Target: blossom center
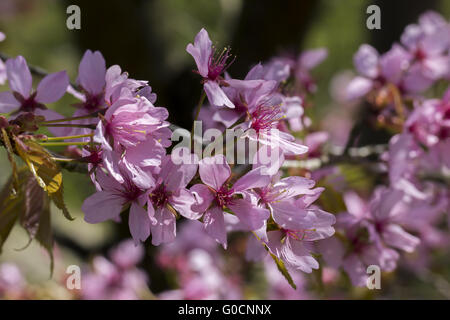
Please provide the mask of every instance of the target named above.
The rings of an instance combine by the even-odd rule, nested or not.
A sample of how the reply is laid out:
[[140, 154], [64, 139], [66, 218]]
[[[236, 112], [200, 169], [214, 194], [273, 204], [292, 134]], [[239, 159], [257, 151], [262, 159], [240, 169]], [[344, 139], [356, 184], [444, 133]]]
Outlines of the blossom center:
[[228, 187], [224, 186], [223, 186], [215, 193], [217, 203], [220, 207], [224, 207], [231, 203], [232, 203], [232, 197], [234, 192], [232, 189], [228, 189]]
[[46, 107], [39, 103], [35, 100], [36, 92], [32, 93], [28, 98], [24, 98], [21, 94], [15, 92], [14, 95], [15, 97], [21, 104], [20, 110], [23, 112], [34, 112], [37, 108], [44, 109]]
[[426, 57], [426, 53], [420, 48], [418, 48], [415, 52], [414, 57], [415, 55], [415, 58], [419, 61], [423, 61]]
[[83, 105], [83, 108], [88, 111], [93, 112], [100, 108], [101, 105], [102, 107], [103, 101], [103, 95], [102, 94], [92, 95], [93, 94], [86, 93], [86, 100]]
[[161, 184], [153, 190], [150, 195], [150, 198], [155, 207], [161, 207], [168, 203], [170, 192], [166, 190], [165, 185]]
[[278, 106], [259, 106], [251, 115], [252, 120], [251, 124], [251, 128], [258, 132], [262, 130], [267, 130], [273, 128], [283, 117], [281, 108]]
[[212, 52], [209, 58], [208, 65], [208, 79], [213, 81], [218, 79], [221, 74], [234, 62], [234, 58], [231, 60], [228, 59], [233, 56], [230, 53], [230, 48], [224, 48], [220, 54], [217, 54], [216, 50], [212, 47]]
[[296, 230], [282, 229], [280, 230], [285, 233], [286, 236], [294, 240], [298, 241], [307, 240], [309, 239], [311, 235], [315, 230], [311, 229]]
[[138, 198], [143, 194], [143, 191], [131, 182], [127, 180], [125, 180], [124, 185], [125, 188], [124, 189], [123, 196], [130, 202], [134, 201]]

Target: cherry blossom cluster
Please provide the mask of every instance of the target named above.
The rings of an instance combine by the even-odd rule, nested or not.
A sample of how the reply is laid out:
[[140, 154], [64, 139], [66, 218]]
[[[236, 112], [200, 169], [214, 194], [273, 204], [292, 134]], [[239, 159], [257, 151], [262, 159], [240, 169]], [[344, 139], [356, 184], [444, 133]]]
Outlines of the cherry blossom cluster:
[[[303, 276], [291, 271], [315, 272], [322, 281], [335, 281], [339, 270], [344, 270], [353, 286], [365, 286], [368, 278], [367, 266], [375, 265], [388, 273], [400, 265], [402, 255], [417, 252], [425, 265], [432, 248], [448, 248], [450, 241], [450, 159], [450, 24], [436, 12], [425, 12], [417, 23], [407, 26], [400, 39], [388, 52], [380, 54], [371, 45], [363, 44], [353, 57], [357, 74], [344, 88], [347, 100], [364, 99], [363, 107], [375, 113], [374, 129], [385, 129], [389, 137], [381, 152], [370, 153], [376, 146], [356, 146], [359, 140], [351, 135], [344, 151], [336, 154], [328, 144], [329, 133], [320, 130], [307, 115], [317, 88], [312, 72], [328, 55], [324, 48], [305, 51], [298, 56], [282, 55], [254, 65], [243, 79], [234, 78], [230, 70], [235, 58], [229, 48], [217, 49], [204, 28], [185, 49], [194, 60], [202, 90], [187, 144], [173, 144], [182, 134], [177, 126], [168, 122], [168, 109], [158, 106], [156, 95], [147, 81], [133, 79], [117, 65], [107, 67], [101, 52], [87, 50], [81, 60], [76, 80], [72, 84], [65, 71], [45, 75], [34, 89], [31, 69], [22, 56], [0, 61], [0, 84], [8, 83], [10, 89], [0, 93], [0, 144], [26, 161], [32, 161], [22, 155], [28, 152], [40, 160], [82, 164], [96, 190], [82, 205], [85, 222], [127, 221], [132, 240], [123, 243], [107, 257], [96, 257], [84, 285], [83, 298], [136, 298], [147, 278], [136, 267], [143, 255], [141, 242], [149, 241], [160, 249], [157, 262], [164, 268], [176, 270], [180, 288], [164, 292], [160, 298], [237, 299], [242, 297], [242, 279], [238, 276], [228, 277], [223, 274], [218, 243], [225, 250], [231, 245], [229, 233], [245, 235], [245, 255], [248, 261], [263, 261], [268, 275], [278, 266], [281, 272], [268, 280], [280, 290], [268, 294], [274, 297], [306, 297], [300, 289], [289, 293], [276, 278], [284, 276], [290, 284], [304, 282]], [[363, 177], [369, 185], [359, 189], [349, 185], [348, 167], [374, 171]], [[66, 95], [73, 100], [74, 113], [67, 118], [48, 107]], [[201, 120], [204, 136], [215, 136], [211, 144], [199, 143], [195, 126]], [[221, 138], [231, 132], [238, 143], [230, 148]], [[46, 149], [41, 159], [35, 155], [36, 145]], [[51, 147], [67, 147], [62, 154], [51, 151]], [[318, 166], [306, 165], [312, 159]], [[6, 37], [0, 32], [0, 42]], [[234, 161], [235, 150], [239, 160]]]
[[384, 271], [392, 271], [397, 267], [401, 251], [409, 253], [419, 250], [420, 258], [414, 265], [426, 265], [432, 248], [446, 248], [450, 242], [448, 231], [442, 229], [442, 219], [450, 221], [449, 182], [450, 163], [447, 156], [450, 152], [449, 122], [450, 118], [450, 88], [441, 96], [435, 97], [436, 88], [442, 83], [447, 87], [450, 73], [450, 24], [437, 13], [428, 12], [420, 16], [419, 23], [407, 26], [401, 37], [401, 44], [394, 44], [390, 50], [381, 56], [370, 45], [362, 45], [354, 57], [355, 66], [359, 74], [347, 86], [348, 97], [352, 99], [365, 96], [367, 101], [379, 111], [378, 120], [383, 119], [382, 123], [396, 124], [386, 152], [380, 158], [387, 174], [386, 185], [377, 186], [369, 200], [365, 200], [352, 190], [344, 191], [343, 198], [348, 211], [337, 215], [336, 229], [338, 236], [321, 241], [317, 246], [327, 264], [335, 268], [343, 267], [355, 286], [365, 286], [368, 275], [365, 269], [370, 265], [377, 265]]
[[[251, 238], [249, 246], [250, 254], [262, 257], [265, 252], [284, 262], [287, 268], [309, 272], [320, 267], [317, 261], [311, 254], [313, 242], [333, 236], [335, 219], [333, 214], [325, 212], [313, 204], [324, 188], [314, 188], [315, 181], [299, 176], [282, 177], [281, 167], [286, 157], [294, 158], [307, 153], [308, 147], [290, 133], [307, 128], [309, 120], [304, 114], [303, 101], [306, 95], [317, 90], [309, 71], [326, 57], [326, 51], [322, 49], [305, 52], [298, 58], [277, 58], [265, 65], [259, 64], [252, 68], [243, 80], [232, 78], [226, 71], [234, 60], [228, 47], [220, 52], [212, 43], [206, 30], [202, 29], [185, 50], [194, 58], [204, 91], [198, 109], [200, 114], [203, 101], [207, 96], [209, 104], [205, 109], [213, 112], [212, 121], [238, 133], [237, 138], [246, 143], [258, 143], [254, 153], [246, 155], [247, 163], [238, 167], [217, 150], [207, 157], [201, 157], [189, 148], [172, 148], [172, 133], [166, 108], [156, 106], [156, 95], [146, 81], [132, 79], [116, 65], [107, 68], [101, 52], [87, 50], [80, 63], [75, 84], [71, 84], [65, 70], [45, 76], [34, 91], [30, 68], [22, 55], [5, 61], [6, 75], [11, 91], [0, 92], [0, 112], [9, 115], [1, 118], [2, 129], [19, 143], [22, 139], [35, 140], [44, 147], [67, 146], [66, 155], [70, 155], [70, 160], [86, 164], [96, 192], [85, 200], [82, 206], [86, 223], [96, 223], [127, 218], [131, 235], [136, 245], [150, 238], [153, 246], [175, 241], [177, 219], [199, 220], [207, 234], [227, 249], [227, 234], [230, 230], [249, 232]], [[72, 116], [66, 118], [47, 107], [62, 98], [67, 92], [78, 101]], [[54, 138], [38, 133], [39, 128], [47, 128]]]

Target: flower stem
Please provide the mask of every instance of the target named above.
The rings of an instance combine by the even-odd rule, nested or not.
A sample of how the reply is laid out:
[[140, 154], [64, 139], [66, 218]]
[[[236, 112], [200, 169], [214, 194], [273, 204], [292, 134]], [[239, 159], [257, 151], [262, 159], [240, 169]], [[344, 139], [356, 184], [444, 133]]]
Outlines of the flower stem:
[[52, 160], [58, 162], [66, 162], [64, 163], [72, 162], [76, 161], [76, 159], [64, 158], [60, 158], [52, 157]]
[[191, 132], [191, 145], [193, 144], [194, 136], [194, 129], [195, 121], [197, 121], [201, 109], [204, 101], [206, 97], [206, 95], [205, 91], [203, 91], [196, 109], [196, 113], [192, 127]]
[[55, 123], [66, 122], [76, 120], [80, 120], [94, 118], [98, 116], [98, 114], [102, 111], [96, 111], [96, 112], [86, 115], [83, 116], [66, 118], [51, 120], [42, 122], [43, 125]]
[[51, 142], [47, 143], [45, 142], [41, 142], [43, 143], [38, 143], [42, 146], [48, 147], [53, 146], [82, 146], [87, 145], [90, 143], [88, 142]]
[[95, 125], [79, 124], [47, 124], [43, 123], [45, 124], [41, 124], [42, 126], [47, 127], [70, 127], [81, 128], [85, 128], [94, 130], [96, 126]]
[[53, 141], [64, 140], [75, 139], [88, 137], [92, 137], [94, 135], [92, 134], [86, 134], [82, 135], [67, 136], [55, 137], [48, 137], [43, 141]]

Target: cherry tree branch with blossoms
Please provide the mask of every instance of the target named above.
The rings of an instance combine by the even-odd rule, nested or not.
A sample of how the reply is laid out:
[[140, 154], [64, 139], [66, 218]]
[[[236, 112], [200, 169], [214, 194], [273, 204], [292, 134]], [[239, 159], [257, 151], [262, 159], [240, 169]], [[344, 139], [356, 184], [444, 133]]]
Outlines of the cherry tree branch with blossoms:
[[[251, 67], [244, 79], [234, 79], [231, 74], [234, 58], [229, 47], [219, 50], [203, 28], [185, 48], [196, 64], [196, 72], [203, 87], [195, 114], [191, 133], [168, 122], [168, 110], [157, 105], [157, 96], [147, 81], [133, 79], [117, 65], [108, 67], [100, 51], [87, 50], [80, 62], [76, 81], [71, 83], [65, 71], [48, 74], [39, 68], [29, 66], [23, 56], [12, 58], [0, 53], [0, 82], [8, 82], [10, 90], [0, 93], [0, 145], [6, 149], [12, 170], [11, 177], [0, 195], [0, 249], [16, 221], [52, 255], [53, 243], [50, 221], [50, 202], [54, 203], [68, 219], [72, 218], [65, 204], [62, 168], [88, 175], [97, 192], [85, 199], [81, 208], [86, 222], [93, 224], [110, 220], [128, 225], [135, 249], [148, 240], [154, 247], [177, 242], [177, 220], [191, 220], [201, 227], [205, 235], [227, 250], [230, 233], [241, 232], [248, 236], [246, 258], [251, 261], [263, 260], [267, 255], [293, 288], [299, 272], [323, 272], [323, 265], [346, 273], [354, 286], [365, 286], [368, 278], [366, 270], [369, 265], [378, 265], [382, 271], [391, 272], [396, 268], [402, 252], [410, 253], [421, 248], [448, 247], [449, 235], [439, 225], [449, 212], [450, 90], [439, 96], [426, 97], [424, 93], [450, 80], [450, 24], [433, 11], [421, 15], [418, 24], [407, 26], [400, 40], [388, 52], [380, 54], [370, 45], [363, 44], [353, 57], [357, 75], [346, 85], [347, 100], [365, 100], [370, 107], [372, 125], [390, 132], [390, 142], [380, 145], [358, 145], [361, 124], [356, 123], [345, 147], [325, 146], [330, 136], [327, 132], [317, 130], [308, 114], [317, 86], [310, 71], [327, 57], [326, 49], [307, 50], [297, 57], [280, 56]], [[75, 100], [73, 116], [66, 118], [48, 107], [68, 94]], [[376, 176], [370, 195], [352, 186], [352, 177], [364, 174]], [[34, 90], [32, 74], [42, 79]]]

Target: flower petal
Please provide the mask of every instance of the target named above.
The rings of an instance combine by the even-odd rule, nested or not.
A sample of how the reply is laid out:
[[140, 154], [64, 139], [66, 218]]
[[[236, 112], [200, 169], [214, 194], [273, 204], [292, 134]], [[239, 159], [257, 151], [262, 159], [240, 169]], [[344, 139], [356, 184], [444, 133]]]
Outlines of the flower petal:
[[403, 250], [407, 252], [413, 252], [420, 242], [420, 239], [406, 232], [403, 228], [398, 225], [390, 224], [383, 230], [382, 235], [383, 240], [385, 241], [387, 245]]
[[138, 244], [139, 242], [143, 242], [149, 237], [150, 233], [150, 219], [148, 213], [136, 202], [132, 202], [129, 215], [129, 226], [131, 234], [134, 240], [135, 244]]
[[192, 220], [196, 220], [200, 218], [203, 212], [196, 212], [190, 208], [196, 203], [196, 199], [193, 194], [189, 191], [185, 189], [180, 189], [177, 193], [172, 195], [169, 201], [173, 208], [184, 217]]
[[165, 207], [161, 208], [158, 208], [155, 212], [154, 216], [154, 220], [151, 225], [152, 243], [154, 245], [159, 245], [163, 243], [167, 243], [171, 242], [175, 239], [176, 233], [176, 220], [174, 215]]
[[214, 196], [211, 190], [206, 186], [202, 184], [196, 184], [190, 188], [190, 190], [194, 196], [196, 200], [196, 201], [191, 207], [192, 210], [199, 213], [203, 213], [208, 209], [212, 202], [214, 198]]
[[65, 71], [61, 71], [56, 73], [50, 74], [43, 78], [39, 84], [37, 88], [37, 93], [35, 99], [36, 101], [44, 104], [48, 103], [52, 103], [60, 99], [66, 92], [69, 85], [69, 79]]
[[233, 189], [235, 192], [239, 192], [250, 189], [254, 188], [258, 188], [266, 186], [271, 183], [271, 176], [267, 175], [265, 168], [261, 167], [253, 169], [243, 176], [233, 185]]
[[89, 223], [96, 223], [103, 222], [107, 220], [117, 218], [120, 214], [125, 201], [122, 197], [112, 193], [104, 191], [100, 191], [95, 193], [89, 197], [85, 200], [82, 206], [82, 210], [85, 214], [84, 220]]
[[203, 219], [205, 231], [207, 232], [207, 234], [222, 245], [225, 250], [227, 247], [227, 236], [224, 218], [223, 210], [216, 206], [214, 207], [208, 210], [205, 214]]
[[231, 170], [227, 162], [225, 157], [222, 155], [215, 155], [217, 156], [205, 158], [199, 161], [199, 172], [201, 180], [206, 184], [216, 190], [219, 190], [220, 188], [231, 175]]
[[92, 52], [91, 50], [87, 50], [84, 54], [79, 66], [78, 73], [77, 83], [81, 85], [83, 89], [93, 95], [98, 95], [104, 90], [105, 82], [106, 68], [105, 61], [102, 55], [99, 51]]
[[29, 69], [27, 65], [26, 60], [21, 56], [17, 56], [19, 57], [9, 59], [6, 61], [7, 75], [10, 87], [12, 91], [20, 93], [24, 98], [28, 98], [31, 92], [32, 86], [32, 77]]
[[4, 91], [6, 92], [0, 92], [0, 113], [8, 113], [18, 109], [21, 105], [19, 101], [17, 101], [13, 94], [8, 91]]
[[209, 69], [209, 60], [211, 56], [212, 52], [212, 43], [210, 39], [207, 31], [203, 28], [202, 28], [195, 38], [194, 45], [190, 44], [187, 45], [186, 50], [189, 54], [191, 54], [195, 61], [199, 72], [205, 79], [208, 75]]
[[350, 100], [356, 99], [361, 97], [368, 93], [372, 88], [373, 84], [372, 80], [362, 77], [357, 76], [351, 80], [347, 86], [346, 91], [346, 97], [349, 101]]
[[209, 102], [214, 106], [220, 107], [225, 106], [229, 107], [230, 108], [235, 108], [234, 104], [233, 104], [216, 81], [206, 81], [204, 84], [204, 89], [208, 98]]
[[264, 223], [270, 216], [270, 212], [265, 208], [257, 207], [250, 202], [243, 199], [237, 199], [233, 200], [233, 204], [229, 204], [228, 206], [236, 215], [243, 224], [250, 230], [256, 230], [262, 227]]
[[376, 49], [369, 45], [363, 43], [359, 48], [354, 57], [354, 64], [357, 70], [360, 74], [369, 78], [376, 78], [378, 74], [378, 65], [379, 55]]

